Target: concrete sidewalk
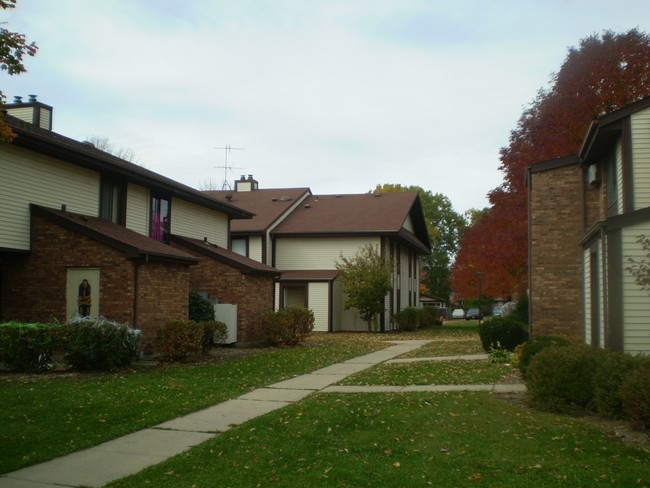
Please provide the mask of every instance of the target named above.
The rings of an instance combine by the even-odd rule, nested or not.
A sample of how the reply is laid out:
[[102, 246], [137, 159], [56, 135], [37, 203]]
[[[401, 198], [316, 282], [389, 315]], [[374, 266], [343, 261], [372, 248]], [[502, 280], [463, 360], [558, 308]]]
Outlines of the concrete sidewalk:
[[331, 386], [344, 378], [418, 348], [431, 341], [424, 340], [395, 341], [388, 348], [326, 367], [316, 371], [258, 389], [214, 406], [104, 443], [94, 447], [0, 476], [0, 488], [44, 488], [88, 486], [100, 487], [110, 482], [133, 474], [183, 452], [235, 426], [257, 417], [299, 401], [314, 392], [425, 391], [450, 391], [467, 390], [500, 392], [525, 390], [524, 385], [489, 385], [387, 386], [364, 387], [352, 386]]

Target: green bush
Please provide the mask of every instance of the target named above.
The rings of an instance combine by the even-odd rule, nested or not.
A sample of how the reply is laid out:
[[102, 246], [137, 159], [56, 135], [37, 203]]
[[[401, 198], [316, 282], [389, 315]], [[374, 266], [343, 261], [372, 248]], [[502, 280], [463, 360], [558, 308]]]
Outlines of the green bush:
[[620, 419], [625, 417], [625, 410], [620, 393], [621, 387], [627, 375], [641, 365], [641, 358], [618, 352], [609, 352], [604, 359], [599, 365], [594, 375], [593, 381], [594, 389], [594, 406], [598, 415], [608, 418]]
[[528, 367], [533, 357], [545, 348], [552, 346], [567, 346], [571, 343], [566, 339], [562, 337], [550, 336], [539, 336], [524, 342], [521, 348], [521, 351], [518, 357], [518, 366], [524, 378], [526, 377]]
[[27, 372], [45, 371], [53, 366], [53, 350], [58, 344], [59, 338], [58, 330], [62, 327], [57, 324], [23, 323], [16, 322], [8, 322], [0, 325], [0, 361], [12, 371]]
[[413, 307], [405, 308], [393, 315], [393, 320], [397, 325], [399, 331], [415, 331], [419, 326], [419, 309]]
[[599, 364], [607, 353], [603, 350], [582, 344], [560, 347], [546, 347], [532, 358], [527, 371], [526, 383], [529, 394], [533, 404], [542, 409], [558, 412], [573, 412], [585, 410], [590, 406], [594, 398], [593, 377]]
[[111, 322], [102, 318], [96, 319], [81, 319], [70, 322], [63, 327], [62, 335], [63, 345], [66, 351], [65, 359], [75, 370], [110, 370], [129, 365], [137, 356], [140, 338], [140, 331], [132, 329], [128, 325]]
[[488, 352], [499, 343], [503, 349], [510, 351], [514, 350], [516, 346], [524, 342], [527, 338], [527, 333], [525, 329], [525, 324], [509, 316], [504, 317], [497, 317], [484, 321], [479, 327], [479, 334], [483, 349]]
[[516, 319], [525, 324], [528, 324], [529, 316], [529, 303], [528, 294], [524, 293], [519, 297], [515, 307], [512, 313], [511, 317]]
[[650, 359], [647, 358], [643, 360], [641, 365], [627, 374], [620, 389], [620, 395], [625, 412], [635, 427], [640, 428], [650, 429]]
[[160, 326], [158, 330], [157, 341], [160, 350], [167, 360], [173, 361], [182, 360], [193, 354], [196, 354], [203, 350], [204, 332], [204, 328], [194, 321], [172, 320]]
[[419, 322], [421, 327], [437, 326], [441, 326], [442, 322], [440, 319], [440, 312], [437, 307], [422, 307], [419, 311]]
[[295, 345], [304, 340], [309, 336], [313, 329], [315, 320], [312, 310], [302, 307], [289, 307], [289, 308], [275, 312], [264, 313], [259, 317], [260, 325], [265, 332], [270, 342], [275, 345]]
[[203, 295], [197, 292], [193, 291], [189, 295], [189, 303], [188, 316], [189, 320], [197, 322], [207, 322], [215, 320], [215, 312], [214, 307], [210, 301]]
[[226, 324], [222, 322], [212, 320], [214, 321], [200, 322], [198, 325], [203, 329], [202, 350], [203, 354], [208, 354], [213, 347], [225, 343], [227, 336], [227, 332], [228, 332]]

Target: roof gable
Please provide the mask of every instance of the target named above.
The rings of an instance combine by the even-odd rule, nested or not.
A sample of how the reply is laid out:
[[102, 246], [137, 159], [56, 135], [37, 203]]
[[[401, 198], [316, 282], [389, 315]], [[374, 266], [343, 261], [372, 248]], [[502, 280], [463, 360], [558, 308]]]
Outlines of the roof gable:
[[[309, 197], [272, 231], [274, 235], [312, 236], [323, 235], [334, 236], [357, 235], [392, 235], [403, 239], [425, 252], [429, 251], [430, 245], [420, 199], [416, 192], [395, 192], [397, 193], [329, 195], [319, 196], [313, 195]], [[414, 232], [407, 231], [404, 226], [410, 215]]]
[[257, 189], [250, 191], [235, 192], [231, 191], [209, 191], [203, 192], [208, 196], [220, 202], [227, 202], [253, 213], [255, 217], [245, 220], [236, 220], [231, 223], [231, 233], [263, 233], [276, 223], [295, 205], [312, 193], [309, 188], [290, 188], [288, 189]]

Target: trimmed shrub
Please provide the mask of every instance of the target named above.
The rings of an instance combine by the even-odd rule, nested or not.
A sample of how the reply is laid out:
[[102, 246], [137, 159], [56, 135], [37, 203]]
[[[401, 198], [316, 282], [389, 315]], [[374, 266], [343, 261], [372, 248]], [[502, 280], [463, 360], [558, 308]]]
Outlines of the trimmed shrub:
[[622, 399], [620, 393], [621, 387], [627, 375], [641, 365], [641, 358], [618, 352], [610, 352], [599, 365], [594, 375], [593, 381], [594, 389], [594, 406], [598, 415], [608, 418], [621, 419], [626, 416]]
[[140, 331], [131, 328], [127, 325], [109, 321], [103, 318], [95, 319], [81, 319], [70, 322], [63, 327], [62, 335], [63, 343], [66, 351], [65, 359], [75, 370], [110, 370], [129, 365], [137, 356], [140, 339]]
[[518, 356], [518, 362], [517, 364], [521, 373], [524, 378], [526, 377], [528, 367], [533, 357], [547, 347], [553, 346], [557, 347], [570, 345], [570, 342], [566, 339], [562, 337], [552, 336], [540, 336], [527, 341], [521, 345], [521, 350]]
[[227, 332], [228, 332], [226, 324], [220, 321], [213, 321], [201, 322], [198, 325], [203, 329], [202, 352], [204, 354], [208, 354], [213, 347], [225, 343], [227, 336]]
[[419, 309], [419, 322], [421, 327], [437, 326], [441, 326], [442, 322], [439, 317], [440, 313], [439, 308], [427, 306]]
[[203, 295], [197, 292], [193, 291], [189, 293], [189, 303], [188, 316], [189, 320], [197, 322], [205, 322], [214, 321], [215, 317], [215, 312], [214, 307], [210, 301]]
[[650, 359], [646, 358], [641, 365], [627, 374], [620, 389], [620, 395], [624, 409], [634, 427], [650, 429]]
[[528, 294], [524, 293], [519, 297], [511, 316], [517, 320], [525, 324], [528, 324], [529, 315], [529, 303]]
[[175, 361], [184, 359], [190, 355], [198, 353], [202, 350], [204, 338], [204, 328], [195, 322], [191, 321], [177, 320], [171, 320], [159, 327], [158, 331], [157, 342], [160, 349], [165, 358], [171, 361]]
[[275, 345], [295, 345], [307, 338], [313, 330], [315, 320], [312, 310], [302, 307], [290, 307], [280, 311], [264, 313], [259, 317], [260, 325], [265, 332], [270, 342]]
[[23, 323], [16, 322], [0, 323], [0, 361], [12, 371], [29, 372], [43, 371], [53, 368], [53, 350], [58, 344], [60, 334], [56, 332], [62, 327], [57, 324]]
[[559, 347], [546, 347], [532, 358], [527, 371], [526, 384], [532, 402], [539, 408], [557, 412], [575, 412], [585, 410], [592, 403], [594, 398], [593, 377], [599, 364], [607, 353], [603, 350], [582, 344]]
[[393, 315], [393, 320], [397, 324], [399, 332], [408, 331], [415, 331], [419, 326], [419, 309], [413, 307], [409, 307], [403, 309], [397, 313]]
[[479, 334], [483, 349], [488, 352], [499, 343], [500, 347], [509, 351], [513, 351], [516, 346], [526, 341], [527, 335], [524, 324], [511, 317], [508, 316], [504, 317], [495, 317], [482, 323], [479, 327]]

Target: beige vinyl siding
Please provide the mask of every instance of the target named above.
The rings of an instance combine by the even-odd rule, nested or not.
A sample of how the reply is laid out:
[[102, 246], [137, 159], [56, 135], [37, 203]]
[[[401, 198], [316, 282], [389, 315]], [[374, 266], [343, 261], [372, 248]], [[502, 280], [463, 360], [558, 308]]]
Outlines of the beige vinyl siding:
[[210, 243], [226, 248], [228, 247], [228, 217], [224, 214], [215, 210], [209, 209], [177, 198], [173, 198], [171, 204], [171, 226], [170, 230], [172, 234], [178, 235], [190, 238], [201, 239], [207, 238]]
[[628, 256], [638, 261], [647, 259], [647, 255], [636, 240], [639, 235], [650, 236], [650, 222], [645, 224], [624, 228], [622, 233], [624, 262], [623, 283], [623, 297], [624, 351], [631, 353], [650, 353], [650, 308], [650, 297], [648, 291], [642, 290], [629, 271], [625, 270], [629, 265]]
[[367, 244], [380, 245], [379, 237], [374, 238], [362, 237], [348, 237], [342, 238], [330, 237], [322, 237], [314, 238], [304, 237], [290, 238], [276, 238], [276, 245], [275, 268], [282, 270], [296, 270], [300, 269], [311, 270], [336, 269], [335, 265], [341, 255], [345, 257], [354, 257], [358, 250]]
[[274, 285], [274, 310], [278, 312], [280, 305], [280, 283], [276, 282]]
[[402, 227], [412, 233], [414, 233], [414, 228], [412, 220], [410, 215], [408, 215]]
[[30, 219], [29, 204], [33, 203], [47, 207], [59, 209], [64, 203], [68, 211], [81, 213], [91, 216], [97, 216], [99, 211], [99, 199], [100, 177], [99, 173], [44, 156], [39, 155], [8, 144], [3, 144], [0, 153], [0, 206], [3, 210], [0, 214], [0, 248], [28, 250], [30, 245]]
[[21, 120], [32, 124], [34, 119], [34, 107], [28, 106], [24, 107], [11, 108], [7, 110], [8, 114]]
[[643, 208], [650, 207], [650, 108], [631, 115], [633, 155], [633, 173], [634, 195], [634, 209], [637, 210]]
[[248, 244], [249, 248], [248, 250], [249, 254], [249, 258], [262, 263], [262, 236], [253, 236], [249, 238]]
[[591, 280], [590, 249], [583, 250], [583, 264], [584, 276], [583, 280], [584, 302], [584, 336], [586, 344], [591, 344]]
[[616, 167], [616, 177], [617, 193], [618, 199], [616, 203], [616, 209], [618, 216], [624, 212], [623, 203], [625, 201], [624, 194], [623, 195], [624, 190], [622, 154], [622, 145], [620, 139], [616, 143], [615, 155]]
[[314, 314], [315, 323], [314, 326], [314, 331], [324, 332], [328, 332], [328, 322], [329, 308], [328, 304], [329, 294], [329, 283], [315, 282], [308, 285], [308, 307]]
[[128, 183], [127, 188], [126, 217], [126, 228], [143, 235], [148, 236], [149, 232], [149, 216], [150, 208], [149, 189], [132, 183]]

